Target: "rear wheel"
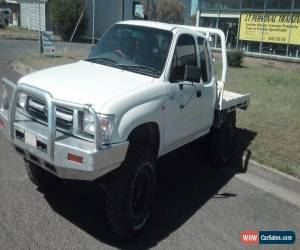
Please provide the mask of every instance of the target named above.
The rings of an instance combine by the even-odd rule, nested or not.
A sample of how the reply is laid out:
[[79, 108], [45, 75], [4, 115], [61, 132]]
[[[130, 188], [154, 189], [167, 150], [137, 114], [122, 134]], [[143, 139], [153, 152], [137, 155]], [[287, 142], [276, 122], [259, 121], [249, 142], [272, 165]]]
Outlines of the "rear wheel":
[[108, 223], [114, 233], [124, 239], [132, 238], [135, 234], [141, 230], [148, 220], [155, 193], [156, 180], [155, 163], [155, 157], [150, 151], [140, 146], [131, 146], [125, 160], [122, 165], [117, 171], [113, 173], [108, 184], [106, 206], [106, 212]]
[[211, 130], [210, 137], [210, 152], [211, 158], [215, 165], [218, 166], [222, 166], [226, 163], [229, 162], [233, 151], [234, 141], [234, 134], [236, 126], [236, 112], [234, 111], [232, 112], [227, 114], [227, 116], [226, 120], [222, 124], [220, 128], [214, 128]]

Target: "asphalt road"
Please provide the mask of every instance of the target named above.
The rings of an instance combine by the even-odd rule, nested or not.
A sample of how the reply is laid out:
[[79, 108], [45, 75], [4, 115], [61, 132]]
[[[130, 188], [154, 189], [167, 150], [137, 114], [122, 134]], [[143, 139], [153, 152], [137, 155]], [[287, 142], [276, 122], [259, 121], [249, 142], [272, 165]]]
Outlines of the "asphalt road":
[[[111, 234], [105, 222], [104, 207], [104, 194], [97, 186], [90, 183], [75, 182], [65, 187], [46, 191], [40, 190], [30, 182], [26, 174], [22, 158], [16, 154], [11, 145], [0, 135], [0, 249], [99, 249], [119, 248], [126, 249], [146, 249], [150, 248], [165, 249], [240, 249], [244, 247], [240, 242], [239, 237], [240, 231], [253, 230], [293, 230], [299, 237], [300, 227], [300, 207], [295, 205], [252, 184], [239, 178], [249, 174], [237, 174], [242, 161], [238, 158], [226, 171], [214, 168], [201, 153], [205, 145], [199, 142], [193, 143], [168, 155], [159, 161], [159, 184], [156, 202], [151, 219], [146, 227], [136, 239], [130, 242], [121, 241]], [[18, 78], [5, 64], [13, 57], [4, 53], [0, 39], [0, 78], [7, 75]], [[237, 132], [245, 134], [245, 149], [255, 134], [241, 129]], [[276, 246], [276, 249], [300, 249], [298, 238], [296, 244], [289, 246]]]

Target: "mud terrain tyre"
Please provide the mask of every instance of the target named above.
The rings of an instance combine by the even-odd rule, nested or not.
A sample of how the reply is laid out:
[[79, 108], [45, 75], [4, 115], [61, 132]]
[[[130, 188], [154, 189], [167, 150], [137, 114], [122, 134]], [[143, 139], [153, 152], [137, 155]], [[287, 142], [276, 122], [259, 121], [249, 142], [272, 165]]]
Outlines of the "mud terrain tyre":
[[222, 124], [220, 128], [214, 128], [211, 130], [210, 137], [210, 155], [211, 159], [215, 166], [223, 166], [230, 161], [232, 155], [234, 144], [234, 136], [236, 125], [236, 112], [234, 111], [230, 113], [229, 112], [226, 119]]
[[108, 223], [111, 229], [116, 235], [125, 240], [133, 237], [143, 228], [147, 221], [150, 213], [150, 209], [153, 203], [155, 194], [156, 182], [155, 157], [152, 152], [140, 146], [135, 146], [131, 145], [128, 152], [125, 160], [122, 164], [120, 168], [113, 172], [108, 184], [106, 204], [106, 214]]
[[27, 161], [26, 163], [25, 161], [25, 168], [29, 178], [32, 182], [34, 184], [39, 187], [43, 189], [46, 189], [50, 187], [57, 187], [60, 183], [59, 179], [57, 177], [53, 176], [45, 170], [36, 165], [32, 163]]

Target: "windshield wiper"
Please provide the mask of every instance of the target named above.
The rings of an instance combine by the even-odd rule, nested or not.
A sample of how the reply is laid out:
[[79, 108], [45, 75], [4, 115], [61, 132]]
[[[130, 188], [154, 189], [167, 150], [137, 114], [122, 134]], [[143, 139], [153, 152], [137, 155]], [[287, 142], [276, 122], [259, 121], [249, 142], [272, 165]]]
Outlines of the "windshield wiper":
[[88, 61], [94, 61], [99, 62], [99, 61], [103, 63], [109, 63], [111, 66], [112, 64], [120, 68], [125, 69], [141, 69], [153, 72], [157, 74], [158, 74], [162, 73], [158, 69], [143, 65], [131, 64], [121, 64], [114, 60], [110, 58], [104, 57], [93, 57], [85, 59]]
[[85, 59], [88, 61], [96, 61], [107, 62], [115, 64], [118, 64], [118, 62], [110, 58], [104, 57], [93, 57]]
[[127, 64], [118, 64], [116, 65], [122, 68], [129, 68], [138, 69], [142, 69], [154, 72], [159, 74], [161, 73], [160, 70], [159, 70], [155, 68], [143, 65]]

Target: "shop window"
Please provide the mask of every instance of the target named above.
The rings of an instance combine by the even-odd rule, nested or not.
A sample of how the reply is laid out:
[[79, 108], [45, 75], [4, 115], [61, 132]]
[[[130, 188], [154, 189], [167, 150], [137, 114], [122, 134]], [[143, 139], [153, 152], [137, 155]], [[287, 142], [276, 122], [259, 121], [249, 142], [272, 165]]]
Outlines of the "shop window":
[[277, 55], [286, 56], [287, 46], [286, 44], [275, 44], [267, 43], [263, 43], [262, 46], [262, 51], [260, 51], [264, 54]]
[[262, 0], [253, 0], [253, 9], [264, 9], [264, 2], [266, 1]]
[[200, 1], [199, 4], [199, 8], [202, 9], [208, 9], [209, 7], [209, 1], [207, 0], [202, 0], [204, 1]]
[[300, 46], [294, 45], [290, 45], [289, 47], [288, 56], [293, 57], [295, 57], [300, 58]]
[[[211, 17], [200, 17], [200, 27], [216, 28], [217, 26], [217, 18]], [[216, 36], [212, 36], [211, 47], [216, 47]]]
[[220, 9], [221, 7], [220, 1], [223, 1], [221, 0], [201, 0], [199, 4], [200, 4], [200, 9]]
[[216, 28], [217, 20], [217, 18], [213, 17], [200, 17], [200, 26], [203, 27]]
[[226, 39], [226, 44], [228, 48], [235, 48], [236, 46], [237, 41], [238, 37], [237, 38], [238, 31], [238, 27], [239, 19], [237, 18], [220, 18], [219, 23], [219, 28], [224, 32]]
[[[292, 5], [292, 0], [279, 0], [279, 9], [291, 9]], [[297, 2], [296, 0], [295, 2]]]
[[252, 9], [253, 7], [252, 3], [254, 2], [251, 0], [242, 0], [242, 8], [248, 8]]
[[227, 9], [239, 9], [240, 7], [240, 0], [221, 0], [220, 3], [222, 7], [222, 8]]
[[266, 8], [269, 9], [278, 9], [278, 3], [279, 5], [278, 0], [268, 0], [267, 3]]
[[294, 9], [300, 9], [300, 1], [298, 0], [299, 1], [295, 0], [294, 7]]
[[258, 53], [259, 51], [260, 43], [258, 42], [246, 41], [242, 41], [241, 40], [240, 45], [243, 50], [244, 51], [249, 52], [253, 52]]
[[209, 4], [210, 8], [213, 8], [217, 9], [221, 8], [221, 6], [220, 1], [223, 1], [221, 0], [209, 0]]

